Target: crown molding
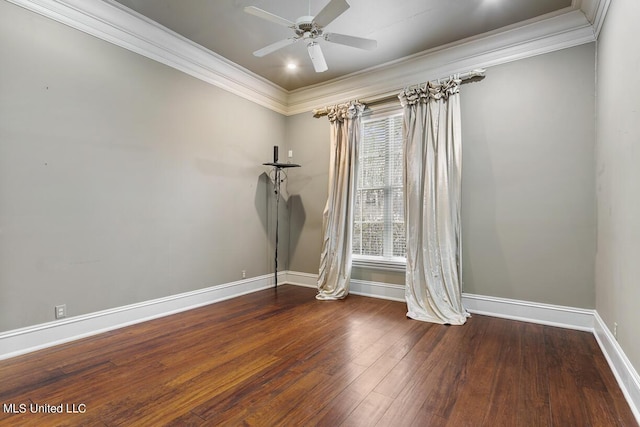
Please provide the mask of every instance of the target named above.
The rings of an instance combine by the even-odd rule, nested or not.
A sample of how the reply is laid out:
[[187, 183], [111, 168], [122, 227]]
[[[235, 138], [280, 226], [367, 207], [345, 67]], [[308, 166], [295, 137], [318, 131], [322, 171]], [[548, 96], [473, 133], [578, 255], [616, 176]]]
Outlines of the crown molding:
[[323, 105], [338, 103], [351, 99], [359, 99], [397, 92], [403, 87], [477, 68], [485, 68], [595, 41], [594, 33], [584, 14], [578, 9], [543, 20], [513, 28], [485, 34], [414, 55], [395, 62], [389, 63], [327, 82], [323, 84], [290, 92], [288, 106], [289, 114], [301, 113]]
[[581, 10], [585, 15], [587, 19], [592, 25], [596, 39], [598, 38], [601, 29], [607, 12], [610, 5], [611, 0], [574, 0], [575, 6]]
[[574, 0], [571, 7], [542, 18], [504, 28], [384, 64], [320, 84], [292, 91], [288, 91], [240, 66], [112, 0], [6, 0], [12, 3], [59, 22], [169, 66], [284, 115], [291, 115], [310, 111], [316, 108], [353, 99], [362, 99], [393, 93], [405, 86], [476, 68], [485, 68], [595, 41], [611, 0]]
[[6, 0], [12, 3], [56, 21], [164, 64], [232, 93], [283, 114], [287, 113], [287, 92], [280, 87], [215, 53], [199, 45], [114, 1], [107, 0]]

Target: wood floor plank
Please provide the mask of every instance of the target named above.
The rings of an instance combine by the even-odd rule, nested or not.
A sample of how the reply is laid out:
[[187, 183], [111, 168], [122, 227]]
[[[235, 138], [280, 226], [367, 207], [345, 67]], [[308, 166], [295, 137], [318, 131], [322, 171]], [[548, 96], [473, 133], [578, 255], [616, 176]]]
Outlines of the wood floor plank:
[[518, 425], [546, 427], [551, 425], [551, 418], [549, 388], [549, 383], [547, 375], [547, 357], [544, 344], [544, 326], [538, 325], [523, 323], [520, 332], [522, 350], [520, 351], [521, 380], [518, 386]]
[[466, 345], [469, 341], [466, 337], [473, 332], [471, 327], [453, 327], [441, 325], [434, 325], [436, 329], [440, 331], [441, 337], [436, 340], [431, 340], [431, 349], [420, 348], [419, 353], [424, 353], [423, 357], [417, 359], [412, 369], [412, 375], [408, 380], [404, 380], [402, 389], [379, 423], [383, 425], [389, 425], [395, 421], [408, 425], [426, 425], [430, 419], [445, 413], [446, 417], [455, 402], [455, 397], [460, 386], [465, 363], [469, 360]]
[[580, 379], [574, 375], [575, 370], [574, 365], [581, 360], [579, 348], [573, 348], [570, 344], [571, 340], [566, 339], [567, 335], [561, 329], [545, 329], [545, 342], [549, 349], [548, 366], [548, 376], [554, 379], [550, 384], [551, 417], [553, 425], [576, 425], [587, 426], [591, 425], [579, 383]]
[[395, 366], [399, 362], [396, 358], [382, 357], [369, 367], [340, 393], [331, 400], [325, 407], [318, 411], [314, 418], [319, 425], [330, 425], [335, 426], [339, 425], [347, 419], [350, 415], [366, 398], [380, 382]]
[[374, 390], [376, 392], [395, 399], [405, 388], [408, 383], [414, 378], [416, 369], [429, 355], [430, 347], [435, 347], [445, 334], [447, 326], [438, 325], [421, 325], [422, 330], [422, 334], [420, 338], [416, 343], [405, 355], [402, 359]]
[[284, 358], [278, 363], [258, 373], [233, 389], [229, 389], [221, 393], [217, 393], [204, 403], [192, 409], [193, 413], [204, 419], [216, 421], [216, 423], [229, 423], [234, 420], [239, 423], [252, 413], [275, 397], [281, 394], [301, 379], [300, 372], [289, 369], [291, 364]]
[[375, 426], [394, 400], [377, 392], [370, 392], [340, 425], [346, 427], [364, 427]]
[[463, 368], [461, 374], [462, 387], [460, 392], [457, 396], [446, 425], [451, 427], [475, 425], [482, 425], [491, 406], [488, 398], [491, 394], [497, 370], [497, 361], [500, 356], [504, 334], [509, 324], [501, 319], [489, 318], [475, 315], [471, 317], [465, 326], [477, 326], [476, 332], [480, 338], [475, 340], [476, 345], [469, 354], [470, 363]]
[[[310, 389], [304, 394], [298, 404], [282, 418], [278, 424], [288, 426], [299, 426], [316, 424], [319, 419], [323, 409], [328, 402], [335, 401], [336, 397], [340, 394], [357, 378], [361, 375], [365, 368], [359, 365], [350, 363], [339, 369], [325, 381]], [[336, 414], [342, 419], [342, 413], [337, 412], [335, 407]], [[343, 411], [350, 411], [349, 408], [344, 408]]]
[[473, 333], [472, 328], [449, 328], [445, 337], [441, 342], [440, 350], [445, 354], [434, 354], [437, 364], [422, 381], [421, 387], [424, 391], [425, 399], [413, 420], [414, 425], [429, 425], [438, 423], [448, 418], [456, 401], [457, 396], [461, 393], [464, 386], [463, 376], [472, 360], [469, 356], [472, 349], [472, 342], [469, 338]]
[[499, 356], [496, 362], [497, 367], [492, 387], [491, 393], [488, 397], [490, 402], [489, 409], [486, 413], [484, 421], [485, 425], [489, 424], [511, 426], [518, 425], [518, 413], [517, 411], [519, 394], [513, 390], [519, 390], [519, 385], [523, 382], [521, 364], [521, 335], [518, 328], [522, 325], [518, 322], [510, 323], [501, 340], [502, 343]]
[[46, 426], [50, 425], [91, 426], [167, 425], [182, 426], [312, 426], [409, 426], [420, 425], [443, 426], [511, 425], [522, 426], [636, 426], [636, 421], [592, 334], [475, 315], [464, 326], [441, 326], [407, 319], [405, 304], [355, 296], [334, 303], [314, 300], [315, 290], [291, 286], [282, 286], [136, 325], [0, 362], [0, 401], [8, 410], [23, 404], [86, 404], [84, 413], [12, 413], [4, 408], [0, 415], [0, 426]]

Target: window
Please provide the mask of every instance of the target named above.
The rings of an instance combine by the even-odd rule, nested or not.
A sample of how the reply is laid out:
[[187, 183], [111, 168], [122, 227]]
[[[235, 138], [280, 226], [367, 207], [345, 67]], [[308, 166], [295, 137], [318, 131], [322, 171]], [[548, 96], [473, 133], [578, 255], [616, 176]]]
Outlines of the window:
[[358, 161], [358, 173], [356, 185], [355, 211], [353, 229], [353, 251], [355, 264], [376, 267], [399, 265], [405, 263], [405, 235], [403, 197], [402, 114], [396, 111], [390, 114], [374, 116], [363, 119], [362, 135]]

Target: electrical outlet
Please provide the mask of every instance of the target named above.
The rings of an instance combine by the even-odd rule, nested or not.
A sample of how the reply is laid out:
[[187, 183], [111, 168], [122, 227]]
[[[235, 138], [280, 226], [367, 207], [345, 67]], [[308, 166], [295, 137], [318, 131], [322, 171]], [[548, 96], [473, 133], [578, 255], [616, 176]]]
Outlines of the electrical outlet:
[[617, 338], [617, 330], [618, 326], [617, 322], [614, 322], [613, 331], [614, 338], [618, 339]]
[[66, 317], [67, 313], [66, 303], [61, 305], [59, 305], [55, 306], [55, 318], [57, 319], [61, 319]]
[[246, 270], [242, 270], [242, 278], [245, 279], [246, 277]]

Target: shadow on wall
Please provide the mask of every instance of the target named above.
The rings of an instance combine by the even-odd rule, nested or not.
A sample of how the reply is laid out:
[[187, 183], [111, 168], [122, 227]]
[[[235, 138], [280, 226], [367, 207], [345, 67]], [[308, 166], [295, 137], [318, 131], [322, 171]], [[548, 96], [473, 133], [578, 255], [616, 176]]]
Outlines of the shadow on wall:
[[[294, 252], [299, 242], [306, 220], [306, 212], [300, 195], [291, 195], [287, 198], [283, 190], [278, 211], [279, 224], [278, 261], [279, 270], [289, 269], [289, 254]], [[275, 218], [275, 197], [272, 180], [266, 172], [261, 174], [258, 178], [254, 200], [254, 205], [268, 241], [267, 248], [269, 259], [273, 259], [275, 246], [275, 222], [269, 218]]]
[[295, 251], [305, 224], [306, 218], [306, 213], [302, 202], [302, 198], [298, 195], [293, 195], [288, 198], [287, 205], [289, 216], [289, 254], [294, 253]]
[[[271, 205], [270, 200], [273, 199], [272, 194], [272, 183], [267, 173], [265, 172], [259, 175], [256, 186], [256, 191], [254, 199], [254, 205], [262, 227], [266, 241], [264, 248], [266, 258], [273, 269], [275, 230], [275, 226], [271, 228], [269, 221], [273, 214], [271, 212]], [[269, 271], [273, 271], [271, 268]]]
[[271, 188], [271, 183], [267, 173], [262, 173], [258, 178], [254, 200], [254, 205], [257, 213], [262, 225], [263, 230], [268, 234], [268, 201]]
[[[278, 271], [283, 271], [287, 269], [289, 264], [290, 218], [290, 203], [291, 197], [287, 197], [286, 186], [282, 184], [280, 199], [278, 205], [276, 205], [276, 197], [273, 180], [269, 173], [263, 172], [258, 178], [254, 200], [254, 205], [260, 219], [267, 241], [266, 249], [267, 253], [267, 258], [271, 260], [275, 259], [276, 241], [276, 212], [278, 217], [277, 227], [278, 237], [277, 249], [278, 257], [277, 264]], [[299, 237], [300, 231], [297, 234]]]
[[301, 173], [296, 173], [295, 179], [287, 183], [289, 193], [302, 193], [309, 184], [313, 181], [314, 177]]

